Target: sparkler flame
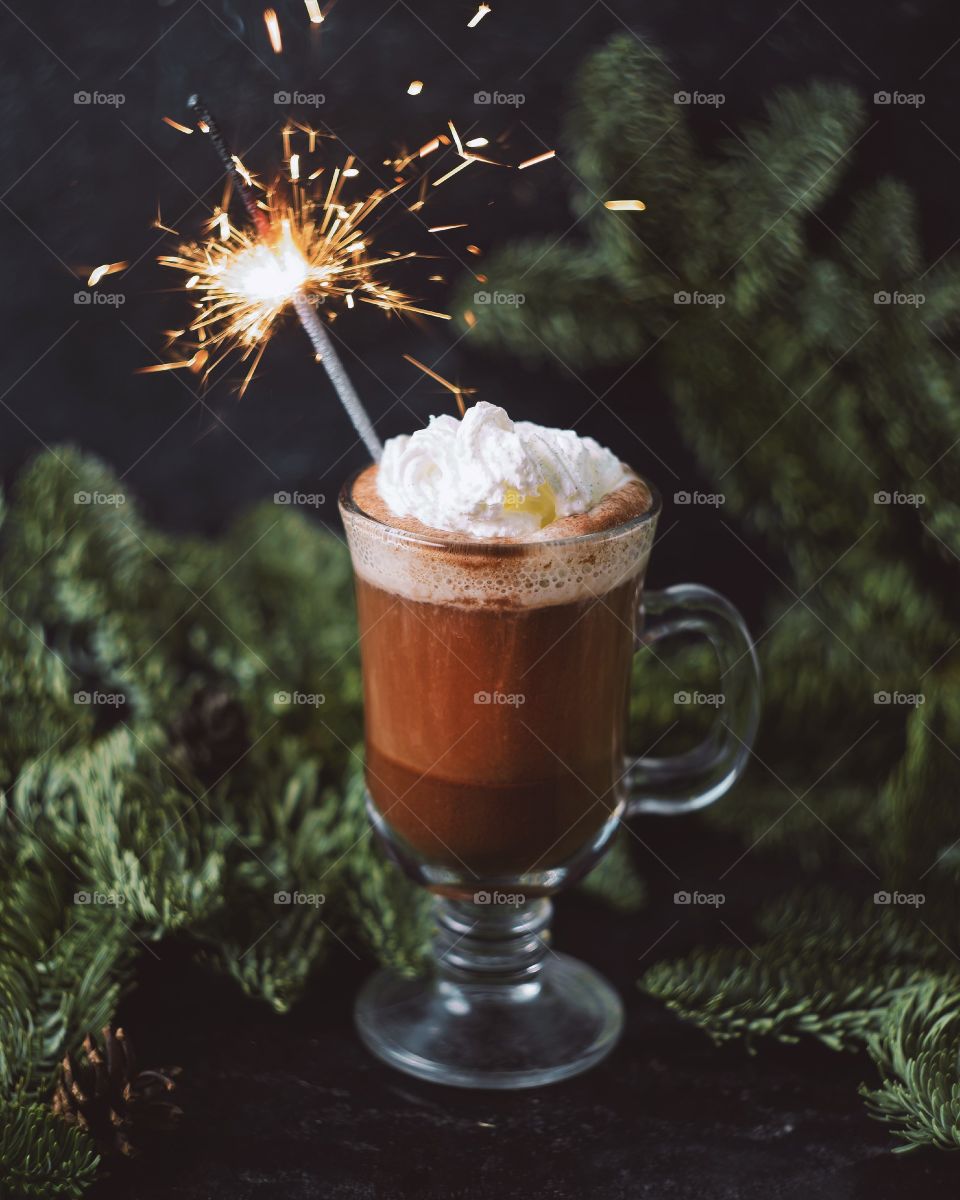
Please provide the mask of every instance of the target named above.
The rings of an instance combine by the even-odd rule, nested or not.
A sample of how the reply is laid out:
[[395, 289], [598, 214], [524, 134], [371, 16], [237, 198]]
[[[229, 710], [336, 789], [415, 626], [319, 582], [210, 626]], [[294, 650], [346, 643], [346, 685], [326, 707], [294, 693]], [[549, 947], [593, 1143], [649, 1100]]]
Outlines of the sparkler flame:
[[[367, 232], [380, 206], [412, 181], [398, 173], [394, 187], [381, 187], [359, 199], [346, 199], [344, 190], [358, 174], [352, 155], [330, 173], [321, 168], [304, 179], [303, 154], [290, 151], [290, 137], [296, 132], [288, 129], [283, 140], [288, 149], [289, 179], [264, 189], [234, 155], [232, 161], [245, 185], [255, 189], [256, 228], [237, 227], [220, 208], [209, 221], [210, 236], [203, 241], [182, 244], [175, 253], [160, 256], [160, 265], [180, 272], [195, 304], [195, 314], [187, 328], [170, 339], [178, 347], [175, 367], [195, 369], [201, 361], [205, 378], [233, 354], [250, 364], [239, 389], [244, 393], [282, 316], [290, 308], [309, 303], [318, 319], [320, 309], [332, 321], [339, 303], [352, 310], [360, 300], [389, 312], [407, 312], [449, 320], [449, 314], [425, 308], [381, 278], [381, 271], [417, 255], [415, 251], [373, 254]], [[410, 165], [418, 156], [409, 156], [406, 162], [390, 163], [395, 168]]]

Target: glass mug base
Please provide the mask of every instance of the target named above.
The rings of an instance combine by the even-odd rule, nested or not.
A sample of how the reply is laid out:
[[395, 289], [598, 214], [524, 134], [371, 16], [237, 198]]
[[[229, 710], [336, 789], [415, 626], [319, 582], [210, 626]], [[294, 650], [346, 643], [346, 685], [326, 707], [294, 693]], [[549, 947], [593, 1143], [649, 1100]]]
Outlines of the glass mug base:
[[378, 1058], [408, 1074], [445, 1085], [492, 1089], [520, 1089], [554, 1082], [580, 1073], [600, 1061], [615, 1046], [623, 1026], [623, 1004], [614, 989], [591, 967], [550, 949], [548, 927], [553, 906], [545, 898], [526, 903], [476, 903], [436, 897], [435, 974], [410, 980], [388, 970], [379, 970], [364, 984], [355, 1006], [355, 1022], [362, 1040]]

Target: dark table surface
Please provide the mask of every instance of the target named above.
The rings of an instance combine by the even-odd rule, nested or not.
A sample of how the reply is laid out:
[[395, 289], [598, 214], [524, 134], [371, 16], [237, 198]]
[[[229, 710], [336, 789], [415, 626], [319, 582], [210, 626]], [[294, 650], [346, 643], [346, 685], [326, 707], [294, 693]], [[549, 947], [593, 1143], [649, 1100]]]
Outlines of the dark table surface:
[[578, 1079], [513, 1094], [443, 1088], [401, 1075], [371, 1058], [353, 1032], [350, 1004], [370, 964], [345, 958], [326, 964], [301, 1002], [285, 1017], [241, 996], [236, 987], [193, 963], [187, 946], [165, 943], [144, 957], [138, 986], [120, 1012], [145, 1065], [183, 1065], [180, 1130], [97, 1186], [93, 1200], [305, 1200], [316, 1197], [445, 1200], [522, 1197], [616, 1200], [621, 1197], [773, 1198], [934, 1197], [956, 1193], [960, 1160], [935, 1150], [896, 1155], [888, 1129], [867, 1117], [856, 1086], [873, 1075], [866, 1056], [833, 1053], [815, 1043], [787, 1046], [763, 1043], [753, 1057], [737, 1044], [719, 1048], [639, 992], [634, 981], [648, 965], [701, 944], [750, 940], [756, 905], [790, 884], [791, 864], [749, 854], [729, 877], [723, 912], [701, 912], [673, 905], [674, 870], [688, 887], [706, 888], [740, 851], [697, 821], [648, 823], [636, 826], [645, 843], [668, 867], [634, 843], [649, 882], [650, 902], [639, 915], [616, 915], [581, 894], [560, 897], [554, 929], [556, 947], [583, 957], [606, 973], [627, 1000], [625, 1037], [606, 1061]]

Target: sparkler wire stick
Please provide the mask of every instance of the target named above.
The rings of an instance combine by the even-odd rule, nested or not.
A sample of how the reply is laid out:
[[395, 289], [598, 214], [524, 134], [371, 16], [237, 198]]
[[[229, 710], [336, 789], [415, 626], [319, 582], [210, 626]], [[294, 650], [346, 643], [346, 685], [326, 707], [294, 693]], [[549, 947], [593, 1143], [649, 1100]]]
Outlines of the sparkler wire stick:
[[[374, 461], [379, 463], [383, 452], [382, 444], [362, 403], [309, 296], [301, 289], [294, 293], [292, 302], [298, 318], [314, 349], [317, 359], [323, 366], [344, 408]], [[233, 180], [246, 210], [261, 237], [269, 237], [271, 223], [257, 201], [255, 191], [207, 106], [199, 95], [192, 95], [187, 104], [196, 114], [201, 126], [208, 135], [225, 169]]]
[[293, 305], [299, 319], [313, 346], [318, 361], [322, 363], [341, 401], [357, 431], [375, 462], [379, 462], [383, 453], [383, 447], [365, 410], [334, 347], [327, 330], [318, 316], [311, 298], [301, 290], [294, 294]]

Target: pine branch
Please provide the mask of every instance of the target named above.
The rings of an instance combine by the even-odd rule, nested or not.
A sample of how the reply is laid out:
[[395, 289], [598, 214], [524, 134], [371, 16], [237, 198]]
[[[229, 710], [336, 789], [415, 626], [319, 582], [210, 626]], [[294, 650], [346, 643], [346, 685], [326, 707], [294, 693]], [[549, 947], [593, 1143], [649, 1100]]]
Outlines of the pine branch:
[[868, 1038], [868, 1050], [881, 1075], [880, 1087], [873, 1089], [864, 1084], [860, 1090], [872, 1115], [890, 1125], [901, 1143], [895, 1150], [904, 1152], [927, 1146], [956, 1150], [960, 1145], [960, 1084], [957, 1067], [960, 1050], [960, 990], [955, 974], [947, 978], [930, 977], [920, 986], [908, 991], [891, 1007], [879, 1029]]
[[91, 1139], [78, 1128], [68, 1126], [54, 1116], [43, 1106], [0, 1101], [0, 1194], [16, 1197], [39, 1197], [60, 1196], [76, 1200], [94, 1183], [100, 1157]]
[[742, 1037], [752, 1051], [756, 1038], [769, 1037], [788, 1043], [810, 1035], [834, 1050], [856, 1048], [883, 1026], [892, 1005], [907, 991], [930, 977], [932, 971], [950, 972], [951, 957], [930, 933], [913, 925], [894, 910], [855, 905], [832, 893], [815, 893], [809, 897], [789, 896], [768, 918], [769, 937], [752, 948], [726, 947], [692, 953], [686, 959], [654, 966], [642, 977], [641, 988], [708, 1033], [718, 1043]]

